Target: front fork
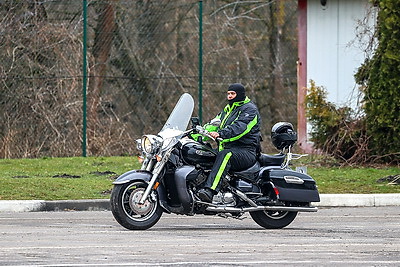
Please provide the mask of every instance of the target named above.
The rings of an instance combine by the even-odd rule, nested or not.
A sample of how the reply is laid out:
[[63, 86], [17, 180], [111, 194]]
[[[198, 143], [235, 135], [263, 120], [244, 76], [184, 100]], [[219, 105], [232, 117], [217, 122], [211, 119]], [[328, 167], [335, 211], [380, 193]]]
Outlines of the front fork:
[[144, 204], [154, 186], [159, 175], [164, 167], [170, 156], [173, 149], [173, 148], [168, 149], [166, 152], [159, 162], [157, 162], [154, 168], [152, 177], [150, 181], [149, 180], [148, 185], [146, 188], [146, 189], [139, 202], [139, 204]]

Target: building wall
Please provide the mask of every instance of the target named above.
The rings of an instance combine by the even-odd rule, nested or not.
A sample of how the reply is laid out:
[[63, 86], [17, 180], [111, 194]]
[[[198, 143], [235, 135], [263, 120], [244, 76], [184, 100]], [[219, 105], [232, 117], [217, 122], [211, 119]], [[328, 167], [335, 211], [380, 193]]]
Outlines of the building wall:
[[[366, 16], [370, 10], [369, 4], [369, 0], [352, 0], [348, 1], [340, 0], [327, 0], [326, 7], [322, 6], [320, 0], [307, 0], [307, 83], [311, 79], [315, 81], [318, 86], [323, 86], [328, 90], [328, 101], [341, 105], [349, 105], [355, 107], [357, 99], [358, 90], [354, 78], [357, 69], [363, 62], [365, 57], [364, 50], [368, 37], [361, 39], [357, 36], [359, 31], [363, 31]], [[369, 24], [375, 21], [370, 19]]]

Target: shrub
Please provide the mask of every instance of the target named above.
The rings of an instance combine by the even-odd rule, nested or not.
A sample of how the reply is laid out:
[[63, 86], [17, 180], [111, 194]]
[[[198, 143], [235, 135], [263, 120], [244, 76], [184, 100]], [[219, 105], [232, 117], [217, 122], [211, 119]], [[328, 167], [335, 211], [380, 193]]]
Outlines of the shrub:
[[378, 41], [378, 45], [372, 58], [366, 60], [355, 75], [357, 83], [363, 86], [364, 100], [364, 109], [366, 116], [366, 127], [368, 136], [370, 136], [370, 143], [371, 153], [378, 159], [394, 163], [400, 161], [400, 91], [400, 30], [400, 2], [397, 0], [382, 0], [376, 2], [379, 8], [376, 37]]
[[332, 103], [327, 100], [327, 91], [322, 87], [316, 86], [314, 81], [310, 81], [311, 86], [308, 89], [308, 93], [306, 99], [306, 113], [309, 120], [313, 127], [311, 133], [311, 139], [314, 143], [314, 147], [337, 158], [345, 161], [349, 163], [364, 163], [369, 160], [368, 145], [368, 139], [365, 130], [365, 120], [361, 117], [357, 117], [354, 111], [348, 107], [337, 107]]

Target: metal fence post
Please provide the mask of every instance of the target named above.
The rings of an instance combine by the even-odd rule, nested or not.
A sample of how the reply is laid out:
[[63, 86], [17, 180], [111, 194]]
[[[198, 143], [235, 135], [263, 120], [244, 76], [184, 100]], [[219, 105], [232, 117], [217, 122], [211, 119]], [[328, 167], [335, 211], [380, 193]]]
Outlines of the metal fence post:
[[203, 64], [202, 59], [203, 55], [202, 38], [202, 34], [203, 28], [202, 30], [203, 18], [203, 1], [199, 0], [199, 119], [202, 124], [202, 104], [203, 100], [202, 89], [203, 69]]
[[86, 97], [87, 85], [87, 51], [87, 0], [83, 0], [83, 70], [82, 68], [83, 76], [82, 86], [83, 106], [82, 105], [83, 112], [83, 116], [82, 137], [82, 156], [86, 158], [87, 134], [87, 101]]

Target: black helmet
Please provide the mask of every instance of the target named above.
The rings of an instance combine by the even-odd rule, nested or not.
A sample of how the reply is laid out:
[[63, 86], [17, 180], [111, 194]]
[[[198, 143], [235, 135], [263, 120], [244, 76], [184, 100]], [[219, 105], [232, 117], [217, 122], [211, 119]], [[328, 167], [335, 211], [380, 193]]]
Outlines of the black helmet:
[[271, 132], [271, 136], [272, 142], [277, 149], [281, 150], [285, 148], [288, 148], [294, 144], [297, 140], [297, 133], [295, 132], [292, 124], [287, 122], [277, 122], [272, 128]]

